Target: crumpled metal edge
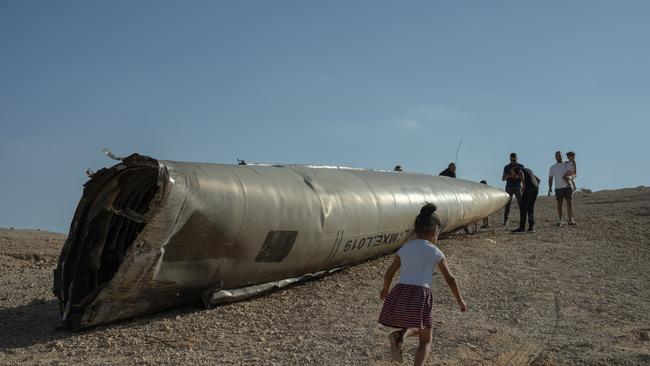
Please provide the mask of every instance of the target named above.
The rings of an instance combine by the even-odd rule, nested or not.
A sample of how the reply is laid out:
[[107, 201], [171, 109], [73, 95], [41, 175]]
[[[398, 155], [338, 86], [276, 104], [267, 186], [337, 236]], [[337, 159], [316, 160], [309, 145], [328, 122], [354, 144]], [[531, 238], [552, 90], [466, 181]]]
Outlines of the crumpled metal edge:
[[206, 307], [212, 307], [220, 304], [238, 301], [244, 299], [256, 296], [297, 283], [316, 278], [339, 271], [344, 267], [338, 267], [330, 269], [307, 274], [297, 277], [256, 285], [233, 289], [222, 289], [218, 287], [206, 291], [203, 296], [203, 301]]

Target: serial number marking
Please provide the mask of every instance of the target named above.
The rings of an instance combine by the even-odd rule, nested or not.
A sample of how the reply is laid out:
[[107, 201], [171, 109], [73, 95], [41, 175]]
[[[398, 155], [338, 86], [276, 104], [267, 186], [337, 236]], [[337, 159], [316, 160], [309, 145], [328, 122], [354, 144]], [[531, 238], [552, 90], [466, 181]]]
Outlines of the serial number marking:
[[408, 229], [403, 231], [375, 235], [347, 240], [344, 246], [344, 252], [383, 245], [387, 245], [399, 242], [405, 240], [412, 230]]

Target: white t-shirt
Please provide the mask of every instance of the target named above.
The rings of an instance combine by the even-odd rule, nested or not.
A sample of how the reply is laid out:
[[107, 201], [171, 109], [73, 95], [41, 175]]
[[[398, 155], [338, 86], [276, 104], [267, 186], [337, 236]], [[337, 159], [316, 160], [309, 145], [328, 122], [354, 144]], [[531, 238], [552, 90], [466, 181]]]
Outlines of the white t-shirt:
[[568, 161], [565, 163], [567, 171], [571, 173], [570, 179], [571, 178], [575, 178], [575, 165], [573, 162], [569, 161]]
[[567, 183], [564, 179], [564, 176], [568, 170], [567, 166], [564, 162], [556, 163], [550, 167], [549, 176], [553, 178], [555, 182], [555, 189], [561, 189], [569, 187]]
[[420, 239], [414, 239], [402, 246], [397, 252], [401, 262], [399, 283], [419, 286], [431, 288], [432, 282], [432, 277], [435, 272], [435, 268], [440, 261], [445, 258], [444, 254], [434, 245], [428, 241]]

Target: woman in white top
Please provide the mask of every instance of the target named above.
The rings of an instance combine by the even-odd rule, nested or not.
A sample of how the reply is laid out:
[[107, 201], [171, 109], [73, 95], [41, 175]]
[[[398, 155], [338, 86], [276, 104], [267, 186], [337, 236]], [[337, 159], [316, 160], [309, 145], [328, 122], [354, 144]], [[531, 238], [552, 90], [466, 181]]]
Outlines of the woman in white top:
[[[396, 256], [384, 276], [384, 284], [379, 296], [384, 302], [378, 321], [383, 325], [400, 329], [389, 334], [389, 339], [391, 346], [391, 355], [395, 361], [402, 361], [402, 347], [404, 338], [418, 335], [419, 343], [415, 358], [414, 365], [423, 365], [427, 358], [430, 349], [432, 320], [431, 314], [432, 304], [431, 284], [436, 265], [453, 294], [462, 312], [466, 311], [466, 305], [461, 296], [460, 291], [454, 276], [450, 273], [444, 254], [435, 246], [440, 226], [440, 222], [435, 213], [436, 209], [435, 205], [427, 203], [421, 210], [415, 221], [414, 229], [416, 238], [403, 245], [397, 252]], [[400, 275], [398, 284], [389, 290], [393, 277], [399, 269]]]

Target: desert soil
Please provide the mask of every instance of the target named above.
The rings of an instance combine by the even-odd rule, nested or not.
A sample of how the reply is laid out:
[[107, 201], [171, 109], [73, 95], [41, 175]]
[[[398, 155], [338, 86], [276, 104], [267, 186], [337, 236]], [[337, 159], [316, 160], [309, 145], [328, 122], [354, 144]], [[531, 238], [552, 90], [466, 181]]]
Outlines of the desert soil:
[[[540, 196], [537, 205], [537, 234], [514, 235], [500, 227], [501, 213], [490, 217], [491, 229], [481, 231], [474, 235], [454, 234], [438, 242], [458, 280], [469, 307], [467, 313], [460, 313], [441, 277], [434, 277], [434, 340], [428, 365], [650, 365], [650, 188], [636, 188], [575, 194], [577, 227], [556, 228], [555, 200]], [[174, 364], [209, 365], [226, 364], [285, 365], [304, 364], [327, 365], [390, 365], [386, 336], [388, 330], [376, 323], [381, 304], [378, 295], [390, 256], [357, 265], [321, 279], [304, 283], [260, 297], [207, 310], [197, 307], [180, 309], [74, 333], [59, 329], [58, 305], [51, 292], [52, 275], [65, 235], [43, 231], [1, 229], [0, 234], [0, 364], [86, 364], [90, 365], [121, 364]], [[413, 338], [406, 343], [404, 364], [411, 363], [417, 342]]]

